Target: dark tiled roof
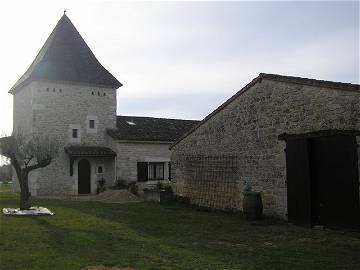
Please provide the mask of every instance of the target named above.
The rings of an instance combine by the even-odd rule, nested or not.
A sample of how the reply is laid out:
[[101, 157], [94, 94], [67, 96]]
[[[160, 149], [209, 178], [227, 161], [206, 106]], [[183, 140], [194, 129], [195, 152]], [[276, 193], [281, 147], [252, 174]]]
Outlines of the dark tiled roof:
[[17, 88], [30, 80], [34, 80], [39, 79], [82, 83], [107, 87], [116, 88], [120, 87], [122, 84], [102, 66], [85, 42], [68, 17], [64, 14], [43, 46], [31, 65], [25, 73], [14, 85], [9, 92], [13, 93]]
[[69, 155], [73, 157], [112, 157], [116, 156], [116, 154], [112, 149], [105, 147], [85, 146], [70, 146], [64, 148], [65, 152]]
[[196, 125], [200, 121], [190, 120], [169, 119], [159, 118], [146, 117], [126, 116], [117, 116], [117, 129], [108, 129], [107, 132], [112, 138], [119, 140], [144, 141], [149, 141], [172, 142], [180, 138], [183, 134]]
[[290, 76], [287, 76], [275, 74], [260, 73], [258, 77], [255, 78], [216, 109], [212, 112], [196, 125], [183, 135], [176, 141], [170, 146], [170, 149], [176, 145], [192, 133], [198, 128], [219, 112], [229, 104], [241, 95], [248, 90], [254, 85], [264, 79], [275, 81], [279, 81], [288, 83], [292, 83], [306, 85], [317, 87], [331, 88], [337, 90], [355, 92], [360, 94], [360, 85], [356, 84], [337, 82], [321, 80]]

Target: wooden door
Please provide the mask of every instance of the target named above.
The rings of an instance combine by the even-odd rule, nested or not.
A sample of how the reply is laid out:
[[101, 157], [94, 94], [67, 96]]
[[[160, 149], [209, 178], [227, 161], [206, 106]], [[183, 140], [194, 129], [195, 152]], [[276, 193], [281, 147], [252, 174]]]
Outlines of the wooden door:
[[313, 218], [316, 223], [324, 225], [332, 225], [349, 226], [356, 225], [359, 221], [359, 189], [358, 162], [356, 142], [355, 137], [351, 136], [334, 136], [311, 139], [311, 174], [313, 185], [312, 184], [313, 212]]
[[78, 166], [78, 193], [81, 194], [89, 194], [91, 191], [91, 167], [89, 161], [85, 159], [83, 159], [79, 161]]
[[286, 144], [286, 161], [287, 183], [287, 192], [288, 214], [288, 221], [296, 224], [310, 226], [312, 225], [311, 208], [311, 193], [310, 172], [308, 155], [309, 157], [309, 145], [307, 139], [295, 139], [291, 140], [288, 140]]

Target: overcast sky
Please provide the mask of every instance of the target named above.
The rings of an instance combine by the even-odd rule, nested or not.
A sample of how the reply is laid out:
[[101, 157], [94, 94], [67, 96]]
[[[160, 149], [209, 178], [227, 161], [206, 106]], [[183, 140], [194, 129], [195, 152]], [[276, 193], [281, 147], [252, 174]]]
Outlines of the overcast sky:
[[202, 119], [261, 72], [273, 73], [345, 82], [359, 83], [359, 2], [174, 2], [138, 2], [92, 1], [86, 3], [82, 1], [9, 1], [2, 1], [0, 21], [1, 30], [0, 57], [1, 61], [0, 92], [0, 130], [8, 132], [12, 131], [12, 96], [7, 92], [28, 67], [62, 15], [63, 9], [67, 8], [67, 14], [98, 59], [124, 86], [118, 90], [118, 114], [191, 119]]

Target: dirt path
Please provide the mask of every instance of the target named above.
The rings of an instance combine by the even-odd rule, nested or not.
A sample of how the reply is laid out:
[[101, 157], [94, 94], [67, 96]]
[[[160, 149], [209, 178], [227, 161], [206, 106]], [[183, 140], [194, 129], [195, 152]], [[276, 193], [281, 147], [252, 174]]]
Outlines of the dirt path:
[[139, 202], [142, 200], [136, 196], [128, 191], [129, 190], [107, 190], [97, 195], [68, 195], [40, 196], [36, 196], [36, 198], [55, 199], [65, 200], [82, 201], [94, 201], [106, 203], [120, 203]]

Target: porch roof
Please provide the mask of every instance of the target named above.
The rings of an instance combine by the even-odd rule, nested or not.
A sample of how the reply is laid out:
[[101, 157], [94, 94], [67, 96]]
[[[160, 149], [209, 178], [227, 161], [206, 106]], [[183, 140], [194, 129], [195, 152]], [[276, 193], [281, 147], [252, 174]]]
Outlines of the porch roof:
[[90, 146], [68, 146], [70, 147], [65, 147], [64, 150], [69, 156], [74, 157], [114, 157], [116, 156], [116, 152], [115, 152], [111, 149], [106, 147]]

